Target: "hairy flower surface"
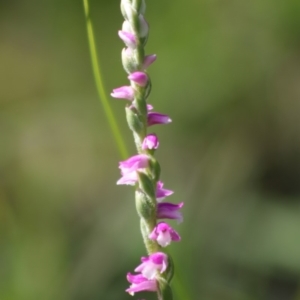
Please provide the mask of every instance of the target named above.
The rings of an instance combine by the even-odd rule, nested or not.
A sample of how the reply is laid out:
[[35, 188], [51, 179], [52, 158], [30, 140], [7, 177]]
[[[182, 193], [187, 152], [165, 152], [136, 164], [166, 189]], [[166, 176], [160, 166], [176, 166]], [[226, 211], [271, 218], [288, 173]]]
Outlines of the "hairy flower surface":
[[150, 239], [155, 240], [159, 243], [158, 244], [164, 247], [168, 246], [171, 242], [172, 241], [180, 241], [181, 238], [180, 237], [178, 233], [169, 225], [167, 223], [161, 222], [162, 223], [158, 223], [154, 229], [149, 235]]

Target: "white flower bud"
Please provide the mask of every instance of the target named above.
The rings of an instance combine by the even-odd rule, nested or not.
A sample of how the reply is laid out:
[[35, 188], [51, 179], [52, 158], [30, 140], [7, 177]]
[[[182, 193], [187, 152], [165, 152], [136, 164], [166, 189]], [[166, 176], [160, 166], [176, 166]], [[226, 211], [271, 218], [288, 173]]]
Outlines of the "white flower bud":
[[138, 65], [135, 58], [134, 51], [134, 50], [128, 47], [129, 48], [124, 48], [122, 51], [122, 61], [123, 67], [128, 74], [129, 74], [137, 70], [138, 69]]
[[131, 1], [129, 0], [121, 0], [121, 11], [124, 18], [127, 19], [127, 11], [130, 9], [125, 7], [128, 7], [126, 6], [132, 7]]
[[122, 5], [121, 6], [122, 13], [124, 18], [131, 23], [133, 23], [133, 21], [137, 14], [136, 10], [134, 9], [131, 3], [130, 3], [127, 2]]
[[128, 21], [124, 21], [122, 25], [122, 31], [127, 32], [134, 34], [134, 32], [132, 28], [132, 27]]

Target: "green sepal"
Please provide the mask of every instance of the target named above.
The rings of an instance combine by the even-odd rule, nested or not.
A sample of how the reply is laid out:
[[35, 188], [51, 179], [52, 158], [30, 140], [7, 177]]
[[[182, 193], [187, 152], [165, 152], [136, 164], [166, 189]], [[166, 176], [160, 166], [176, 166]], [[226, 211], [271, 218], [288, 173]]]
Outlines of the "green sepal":
[[132, 4], [135, 10], [137, 10], [140, 14], [144, 14], [146, 9], [146, 5], [144, 0], [132, 0]]
[[148, 39], [148, 35], [144, 37], [139, 37], [139, 41], [142, 47], [145, 47], [147, 43]]
[[129, 128], [134, 132], [138, 133], [139, 134], [143, 132], [144, 130], [144, 126], [139, 117], [134, 110], [130, 107], [126, 107], [125, 109], [126, 113], [126, 117]]
[[136, 206], [137, 211], [140, 217], [140, 218], [144, 219], [147, 223], [152, 223], [156, 221], [156, 203], [154, 203], [152, 199], [151, 199], [142, 191], [138, 189], [135, 194]]
[[157, 182], [158, 181], [159, 181], [161, 170], [160, 165], [157, 160], [153, 157], [152, 156], [149, 162], [149, 167], [151, 171], [152, 177], [153, 175], [153, 180]]
[[124, 69], [127, 73], [128, 74], [130, 74], [138, 70], [138, 63], [137, 65], [135, 59], [127, 59], [126, 62], [123, 62], [122, 60], [122, 65]]
[[[148, 81], [146, 86], [142, 87], [143, 86], [136, 85], [135, 89], [136, 91], [136, 98], [138, 102], [143, 101], [145, 102], [147, 98], [148, 98], [152, 88], [151, 78], [150, 78], [148, 74]], [[140, 113], [147, 113], [147, 110], [143, 111]]]
[[148, 82], [146, 87], [145, 88], [144, 98], [146, 101], [151, 91], [152, 87], [152, 85], [150, 77], [148, 75]]
[[151, 90], [151, 86], [150, 77], [146, 87], [143, 87], [136, 84], [134, 87], [135, 91], [135, 101], [136, 105], [135, 105], [137, 110], [141, 115], [146, 116], [147, 114], [147, 109], [146, 98], [148, 97], [147, 92], [149, 92], [149, 86]]
[[173, 295], [172, 290], [169, 284], [166, 282], [160, 279], [158, 281], [159, 288], [158, 295], [158, 299], [161, 300], [173, 300]]
[[[124, 19], [127, 19], [126, 10], [125, 12], [124, 4], [131, 4], [130, 1], [131, 0], [123, 1], [121, 0], [120, 9], [121, 9], [122, 17], [123, 15]], [[125, 3], [126, 2], [128, 3]]]
[[168, 256], [168, 266], [166, 270], [158, 279], [159, 291], [158, 290], [159, 299], [164, 300], [173, 300], [173, 296], [172, 291], [170, 284], [174, 274], [174, 265], [172, 257], [169, 254]]
[[156, 241], [150, 239], [149, 236], [149, 235], [153, 230], [156, 225], [156, 220], [153, 219], [153, 220], [146, 222], [147, 221], [141, 218], [140, 220], [141, 230], [145, 246], [149, 255], [153, 253], [161, 251], [161, 248]]
[[124, 19], [128, 20], [129, 19], [124, 7], [124, 4], [129, 4], [138, 14], [136, 15], [140, 14], [144, 15], [146, 10], [146, 5], [145, 0], [126, 0], [128, 1], [122, 0], [121, 3], [121, 12], [124, 18]]
[[[131, 23], [136, 19], [138, 14], [137, 13], [132, 5], [132, 3], [130, 3], [130, 0], [124, 1], [125, 0], [121, 1], [121, 7], [120, 5], [122, 16], [123, 14], [124, 19]], [[126, 10], [127, 8], [127, 12]]]
[[164, 274], [165, 274], [164, 277], [168, 283], [170, 283], [174, 275], [174, 263], [172, 258], [168, 253], [168, 266]]
[[130, 74], [138, 70], [139, 69], [139, 65], [137, 61], [135, 56], [134, 55], [128, 56], [126, 56], [125, 51], [124, 49], [122, 52], [122, 64], [125, 71], [129, 74]]
[[156, 197], [155, 194], [155, 190], [153, 182], [147, 175], [147, 174], [140, 172], [138, 172], [139, 181], [139, 185], [142, 191], [151, 199], [152, 199], [152, 202], [155, 202]]

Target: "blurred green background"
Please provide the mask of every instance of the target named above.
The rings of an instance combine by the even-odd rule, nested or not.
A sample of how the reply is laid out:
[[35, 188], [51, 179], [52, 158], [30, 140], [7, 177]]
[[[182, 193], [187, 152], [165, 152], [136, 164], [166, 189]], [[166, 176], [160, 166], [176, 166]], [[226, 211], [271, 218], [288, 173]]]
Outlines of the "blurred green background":
[[[174, 189], [175, 193], [170, 200], [176, 202], [184, 201], [184, 223], [174, 226], [182, 236], [182, 242], [170, 247], [176, 265], [175, 300], [300, 300], [300, 14], [300, 1], [241, 0], [148, 1], [146, 16], [151, 28], [146, 52], [158, 54], [158, 60], [149, 70], [153, 86], [150, 101], [157, 111], [169, 114], [173, 120], [172, 125], [150, 128], [159, 135], [161, 144], [157, 156], [162, 166], [162, 178], [167, 188]], [[77, 300], [156, 299], [152, 294], [129, 296], [124, 292], [128, 285], [124, 274], [133, 270], [145, 252], [139, 231], [139, 221], [135, 211], [132, 188], [114, 185], [119, 176], [117, 165], [120, 157], [97, 96], [91, 68], [82, 3], [78, 0], [12, 0], [0, 2], [0, 143], [0, 300]], [[116, 34], [123, 21], [117, 0], [90, 0], [98, 50], [107, 91], [127, 83], [126, 75], [121, 66], [120, 52], [123, 46]], [[132, 137], [126, 125], [123, 101], [110, 100], [131, 155], [135, 153]]]

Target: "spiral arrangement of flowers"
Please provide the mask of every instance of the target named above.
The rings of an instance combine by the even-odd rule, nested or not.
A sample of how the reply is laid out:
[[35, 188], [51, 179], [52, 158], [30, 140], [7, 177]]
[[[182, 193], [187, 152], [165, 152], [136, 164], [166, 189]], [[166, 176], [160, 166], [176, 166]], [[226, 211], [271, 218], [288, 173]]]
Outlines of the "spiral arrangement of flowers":
[[156, 59], [156, 55], [145, 55], [145, 47], [149, 32], [149, 27], [144, 17], [146, 5], [144, 0], [121, 0], [121, 9], [124, 20], [122, 28], [119, 32], [119, 36], [126, 46], [122, 51], [122, 62], [124, 70], [128, 73], [129, 85], [117, 88], [112, 91], [111, 96], [115, 98], [128, 100], [129, 104], [125, 107], [128, 126], [132, 132], [138, 153], [118, 164], [121, 172], [121, 178], [117, 181], [119, 185], [123, 184], [135, 186], [135, 195], [136, 207], [140, 220], [142, 236], [148, 253], [148, 257], [142, 257], [140, 265], [134, 270], [136, 274], [127, 273], [127, 278], [131, 285], [126, 291], [131, 294], [142, 291], [156, 291], [160, 300], [172, 299], [172, 291], [170, 285], [174, 269], [173, 262], [170, 256], [164, 252], [164, 247], [168, 246], [172, 241], [180, 241], [180, 236], [170, 225], [160, 220], [165, 219], [173, 219], [182, 222], [182, 216], [180, 210], [184, 206], [182, 202], [178, 204], [162, 201], [167, 197], [173, 194], [173, 191], [164, 188], [164, 184], [160, 179], [160, 166], [154, 155], [156, 150], [159, 146], [159, 139], [155, 133], [148, 133], [148, 127], [158, 124], [167, 124], [171, 122], [170, 116], [153, 111], [153, 106], [147, 102], [151, 89], [151, 80], [146, 70]]

